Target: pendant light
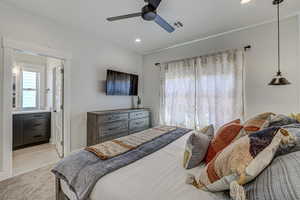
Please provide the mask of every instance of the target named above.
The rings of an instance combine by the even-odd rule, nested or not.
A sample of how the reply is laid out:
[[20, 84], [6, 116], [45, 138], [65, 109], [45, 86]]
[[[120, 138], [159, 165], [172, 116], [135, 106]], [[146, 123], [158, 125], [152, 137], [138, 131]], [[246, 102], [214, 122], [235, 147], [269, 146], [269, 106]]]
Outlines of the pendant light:
[[272, 4], [277, 6], [277, 16], [278, 24], [277, 22], [278, 28], [278, 71], [276, 75], [271, 81], [269, 84], [270, 85], [276, 85], [274, 86], [281, 85], [287, 85], [291, 84], [286, 78], [282, 76], [280, 65], [281, 65], [280, 52], [280, 4], [285, 0], [274, 0]]

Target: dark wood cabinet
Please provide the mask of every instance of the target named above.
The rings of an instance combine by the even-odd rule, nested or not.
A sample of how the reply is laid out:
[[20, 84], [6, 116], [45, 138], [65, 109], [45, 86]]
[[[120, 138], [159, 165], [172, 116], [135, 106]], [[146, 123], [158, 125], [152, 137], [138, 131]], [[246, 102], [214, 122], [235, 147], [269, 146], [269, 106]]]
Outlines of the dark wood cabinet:
[[13, 148], [14, 150], [37, 144], [48, 143], [50, 139], [51, 133], [51, 114], [50, 112], [46, 112], [45, 113], [41, 113], [19, 114], [14, 114], [13, 117]]
[[90, 146], [125, 136], [131, 134], [147, 129], [151, 127], [151, 114], [149, 109], [122, 109], [120, 110], [99, 111], [93, 112], [89, 112], [87, 116], [87, 145]]

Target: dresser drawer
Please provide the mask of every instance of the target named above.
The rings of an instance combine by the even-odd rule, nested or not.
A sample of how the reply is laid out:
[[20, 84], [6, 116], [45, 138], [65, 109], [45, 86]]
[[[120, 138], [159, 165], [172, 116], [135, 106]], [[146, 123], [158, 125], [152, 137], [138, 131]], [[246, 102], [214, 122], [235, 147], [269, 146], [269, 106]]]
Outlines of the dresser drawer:
[[138, 112], [134, 112], [130, 113], [130, 119], [135, 119], [144, 118], [149, 116], [149, 112], [147, 111], [140, 111]]
[[45, 141], [47, 141], [51, 138], [49, 138], [49, 134], [48, 131], [44, 130], [39, 130], [41, 131], [34, 131], [26, 132], [25, 130], [24, 135], [24, 145], [34, 143]]
[[116, 114], [106, 115], [98, 116], [98, 123], [102, 124], [105, 123], [119, 121], [124, 120], [128, 120], [128, 113], [123, 113], [125, 114]]
[[32, 118], [28, 119], [24, 119], [23, 122], [23, 136], [24, 140], [23, 140], [25, 145], [27, 144], [44, 141], [49, 140], [50, 136], [50, 123], [49, 119], [45, 118]]
[[149, 118], [141, 118], [143, 119], [139, 119], [130, 121], [130, 126], [129, 124], [130, 131], [135, 130], [147, 129], [149, 126]]
[[24, 119], [23, 121], [23, 125], [24, 131], [30, 132], [31, 131], [47, 130], [50, 124], [49, 123], [49, 119], [45, 118], [30, 118], [28, 119]]
[[125, 132], [127, 131], [128, 133], [128, 122], [126, 121], [121, 121], [119, 122], [115, 122], [103, 125], [104, 126], [100, 127], [100, 136], [104, 136], [115, 135], [121, 132]]

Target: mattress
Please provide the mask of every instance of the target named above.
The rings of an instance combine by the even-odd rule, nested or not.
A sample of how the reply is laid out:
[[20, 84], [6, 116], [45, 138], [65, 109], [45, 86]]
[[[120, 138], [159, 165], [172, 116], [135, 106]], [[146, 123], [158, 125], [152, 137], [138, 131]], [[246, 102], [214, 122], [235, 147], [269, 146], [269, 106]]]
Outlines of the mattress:
[[[96, 184], [90, 196], [90, 200], [169, 200], [218, 200], [227, 199], [225, 193], [211, 193], [199, 190], [190, 185], [185, 184], [185, 180], [188, 173], [196, 175], [199, 175], [202, 167], [200, 166], [191, 170], [187, 170], [182, 167], [183, 154], [186, 140], [190, 133], [175, 141], [164, 148], [134, 163], [122, 168], [103, 177]], [[63, 191], [70, 200], [76, 200], [74, 193], [70, 190], [65, 182], [61, 180], [61, 186]]]

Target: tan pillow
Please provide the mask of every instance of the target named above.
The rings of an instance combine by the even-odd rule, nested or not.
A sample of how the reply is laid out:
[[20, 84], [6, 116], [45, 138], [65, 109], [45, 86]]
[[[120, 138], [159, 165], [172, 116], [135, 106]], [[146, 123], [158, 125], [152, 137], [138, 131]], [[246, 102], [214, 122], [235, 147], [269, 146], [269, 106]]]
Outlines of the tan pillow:
[[298, 114], [293, 114], [293, 113], [289, 116], [292, 118], [296, 120], [300, 123], [300, 113]]
[[247, 134], [252, 134], [250, 133], [256, 132], [260, 130], [265, 127], [268, 127], [268, 122], [273, 118], [271, 117], [276, 115], [275, 114], [270, 112], [266, 112], [258, 115], [248, 120], [244, 123], [244, 130], [245, 130]]
[[197, 180], [190, 176], [187, 181], [191, 184], [200, 189], [213, 192], [218, 192], [230, 189], [232, 198], [245, 198], [244, 191], [242, 185], [243, 185], [251, 181], [263, 171], [270, 163], [272, 161], [275, 154], [280, 145], [284, 143], [290, 143], [294, 142], [293, 137], [287, 130], [273, 127], [243, 137], [231, 144], [216, 156], [202, 171], [200, 176]]

